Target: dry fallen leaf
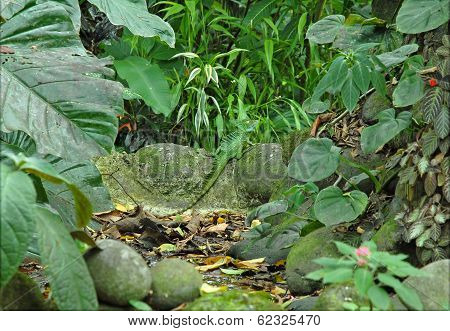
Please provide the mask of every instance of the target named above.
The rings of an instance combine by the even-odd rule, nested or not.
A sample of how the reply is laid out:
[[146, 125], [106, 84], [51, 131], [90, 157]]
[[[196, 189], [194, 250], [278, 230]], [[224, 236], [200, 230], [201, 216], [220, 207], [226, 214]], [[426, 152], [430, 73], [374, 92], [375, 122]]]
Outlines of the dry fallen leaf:
[[203, 283], [200, 289], [200, 292], [203, 293], [207, 294], [210, 293], [223, 292], [228, 290], [227, 286], [219, 286], [219, 287], [207, 284], [208, 283]]
[[221, 232], [225, 231], [225, 230], [228, 226], [229, 225], [225, 223], [221, 223], [210, 227], [206, 230], [207, 233], [216, 232]]
[[265, 258], [264, 257], [262, 258], [255, 259], [243, 261], [235, 260], [233, 262], [234, 265], [239, 268], [252, 270], [257, 271], [260, 269], [261, 265], [264, 261]]
[[226, 265], [232, 261], [232, 258], [228, 256], [219, 256], [215, 257], [211, 257], [204, 260], [205, 265], [195, 267], [198, 271], [203, 272], [216, 269], [224, 265]]

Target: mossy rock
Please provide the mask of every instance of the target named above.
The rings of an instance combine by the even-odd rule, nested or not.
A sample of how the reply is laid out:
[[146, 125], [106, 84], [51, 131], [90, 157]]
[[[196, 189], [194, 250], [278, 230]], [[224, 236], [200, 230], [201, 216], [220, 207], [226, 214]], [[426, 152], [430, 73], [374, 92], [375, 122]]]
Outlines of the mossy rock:
[[282, 152], [282, 159], [286, 166], [288, 164], [290, 159], [295, 149], [301, 144], [309, 138], [311, 138], [310, 131], [309, 129], [300, 130], [294, 131], [288, 134], [282, 138], [281, 142]]
[[368, 300], [360, 296], [357, 292], [356, 288], [351, 284], [336, 284], [326, 287], [317, 300], [312, 310], [325, 311], [339, 311], [346, 310], [344, 304], [345, 303], [351, 303], [355, 304], [360, 307], [369, 306]]
[[291, 223], [288, 221], [282, 229], [281, 225], [272, 227], [270, 232], [265, 236], [261, 236], [258, 238], [245, 239], [237, 243], [231, 247], [227, 254], [235, 258], [242, 260], [248, 260], [260, 258], [265, 258], [264, 263], [273, 264], [281, 260], [285, 260], [292, 246], [300, 237], [300, 232], [304, 222], [298, 222]]
[[286, 267], [286, 277], [289, 288], [292, 293], [296, 295], [308, 295], [321, 287], [322, 283], [305, 278], [305, 275], [322, 267], [317, 264], [312, 261], [322, 257], [332, 257], [336, 258], [340, 256], [333, 241], [343, 241], [357, 246], [359, 237], [351, 233], [334, 232], [332, 227], [324, 227], [314, 231], [303, 237], [301, 237], [291, 250], [287, 258]]
[[98, 248], [94, 248], [88, 251], [85, 255], [85, 259], [91, 275], [93, 279], [98, 298], [102, 301], [109, 304], [119, 306], [127, 306], [130, 300], [142, 300], [147, 296], [151, 288], [151, 279], [150, 270], [142, 256], [130, 247], [125, 244], [115, 240], [101, 240], [97, 242]]
[[32, 311], [53, 310], [57, 308], [51, 304], [51, 303], [45, 300], [37, 284], [27, 275], [18, 271], [7, 284], [0, 291], [0, 310], [19, 311]]
[[376, 244], [379, 251], [385, 251], [396, 252], [398, 244], [401, 239], [401, 234], [399, 230], [399, 226], [397, 222], [393, 219], [387, 220], [375, 234], [372, 239]]
[[287, 173], [287, 168], [282, 159], [282, 148], [280, 144], [271, 143], [269, 144], [257, 144], [253, 146], [236, 162], [235, 175], [236, 186], [240, 192], [250, 198], [259, 200], [261, 202], [267, 202], [271, 196], [272, 192], [279, 181], [286, 177]]
[[192, 301], [200, 295], [200, 288], [202, 284], [202, 277], [200, 273], [196, 271], [193, 265], [180, 259], [175, 258], [171, 258], [158, 262], [155, 266], [151, 268], [152, 280], [152, 292], [149, 298], [149, 304], [154, 308], [160, 310], [168, 310], [174, 308], [183, 303]]
[[229, 290], [229, 291], [217, 293], [207, 294], [188, 304], [184, 310], [189, 311], [283, 311], [282, 307], [272, 301], [269, 294], [265, 292], [247, 292], [239, 290]]
[[318, 299], [318, 297], [309, 296], [296, 300], [294, 300], [287, 308], [287, 310], [294, 311], [310, 311], [314, 310], [314, 306], [315, 306]]
[[375, 92], [368, 96], [362, 108], [361, 117], [363, 121], [368, 124], [372, 124], [372, 123], [376, 122], [377, 115], [382, 111], [386, 109], [392, 108], [392, 105], [389, 99], [382, 95], [377, 92]]
[[[450, 259], [433, 262], [420, 269], [426, 273], [426, 276], [421, 277], [415, 276], [406, 278], [402, 283], [416, 291], [423, 305], [423, 310], [428, 311], [446, 311], [450, 310]], [[401, 302], [396, 294], [393, 299], [395, 306], [395, 310], [407, 310], [407, 304]]]

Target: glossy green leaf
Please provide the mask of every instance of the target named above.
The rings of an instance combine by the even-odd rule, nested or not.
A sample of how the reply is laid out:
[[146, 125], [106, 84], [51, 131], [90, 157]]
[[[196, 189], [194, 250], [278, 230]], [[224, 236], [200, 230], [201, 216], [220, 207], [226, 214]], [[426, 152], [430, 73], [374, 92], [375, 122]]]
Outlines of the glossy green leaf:
[[0, 101], [2, 105], [2, 130], [11, 131], [21, 130], [31, 136], [36, 143], [38, 152], [44, 154], [52, 154], [69, 159], [84, 160], [111, 150], [117, 133], [117, 115], [123, 111], [122, 86], [118, 83], [92, 75], [113, 75], [112, 71], [105, 67], [110, 62], [91, 57], [75, 56], [62, 50], [37, 52], [29, 51], [13, 54], [1, 55], [2, 60]]
[[374, 285], [370, 287], [367, 293], [369, 298], [375, 307], [381, 310], [387, 310], [391, 304], [389, 294], [382, 288], [378, 286]]
[[352, 191], [344, 194], [341, 189], [334, 186], [330, 186], [320, 192], [319, 193], [314, 204], [314, 211], [317, 218], [320, 222], [328, 226], [339, 224], [345, 222], [349, 222], [354, 220], [363, 213], [368, 203], [368, 197], [364, 192], [358, 191]]
[[350, 111], [351, 112], [355, 109], [359, 100], [360, 95], [360, 91], [355, 81], [354, 81], [352, 73], [349, 73], [342, 88], [341, 93], [342, 100], [346, 109]]
[[357, 268], [354, 274], [354, 283], [356, 288], [361, 295], [366, 295], [366, 294], [368, 290], [373, 284], [373, 276], [371, 272], [366, 268]]
[[152, 110], [157, 114], [164, 114], [166, 117], [169, 116], [172, 110], [172, 94], [168, 83], [163, 72], [157, 64], [152, 64], [145, 59], [140, 57], [131, 56], [121, 60], [114, 61], [114, 64], [119, 76], [127, 81], [131, 90], [140, 95], [148, 106], [152, 107]]
[[[56, 171], [68, 181], [76, 186], [90, 202], [94, 213], [99, 213], [109, 211], [114, 209], [110, 197], [109, 192], [103, 184], [102, 177], [93, 163], [89, 161], [67, 161], [63, 159], [48, 155], [45, 158], [53, 167]], [[72, 192], [62, 185], [58, 185], [44, 180], [43, 184], [45, 188], [50, 205], [57, 211], [66, 224], [76, 225], [76, 209], [77, 203]]]
[[158, 37], [165, 42], [171, 47], [175, 47], [175, 34], [171, 26], [166, 22], [162, 20], [159, 16], [151, 14], [148, 12], [146, 0], [87, 0], [93, 4], [106, 14], [110, 22], [115, 25], [121, 25], [125, 26], [135, 35], [145, 37]]
[[315, 182], [323, 179], [329, 176], [335, 172], [339, 163], [339, 158], [340, 148], [336, 147], [330, 139], [324, 138], [311, 138], [296, 148], [291, 157], [288, 168], [288, 172], [289, 176], [303, 182]]
[[350, 268], [338, 268], [336, 269], [335, 269], [331, 272], [324, 275], [323, 280], [324, 284], [331, 283], [341, 283], [346, 282], [352, 279], [353, 275], [353, 270]]
[[71, 182], [64, 176], [60, 174], [54, 169], [52, 165], [45, 160], [33, 156], [27, 157], [21, 153], [17, 155], [3, 151], [1, 153], [14, 161], [18, 169], [35, 175], [45, 180], [55, 184], [65, 184], [65, 185], [73, 197], [73, 202], [76, 226], [83, 227], [87, 225], [92, 214], [92, 205], [86, 196], [80, 191], [78, 187]]
[[387, 92], [387, 90], [385, 78], [383, 74], [375, 70], [372, 70], [370, 74], [371, 81], [373, 86], [380, 95], [385, 96], [386, 96]]
[[17, 269], [22, 262], [32, 235], [35, 221], [34, 218], [34, 209], [36, 197], [35, 189], [32, 181], [28, 175], [21, 171], [16, 171], [3, 162], [0, 165], [1, 184], [0, 219], [0, 288], [7, 284], [11, 278], [17, 271]]
[[328, 92], [333, 93], [340, 91], [343, 86], [347, 81], [349, 70], [345, 58], [341, 56], [334, 60], [329, 69], [327, 74], [331, 84]]
[[270, 16], [271, 12], [274, 7], [276, 0], [259, 0], [253, 2], [250, 7], [247, 14], [244, 18], [242, 23], [246, 25], [254, 26], [266, 17]]
[[393, 93], [393, 103], [395, 107], [406, 107], [412, 105], [416, 103], [422, 99], [424, 95], [424, 89], [425, 85], [422, 79], [413, 71], [409, 71], [404, 73], [398, 85], [395, 89]]
[[408, 56], [418, 51], [419, 47], [417, 44], [407, 44], [409, 45], [404, 45], [398, 48], [393, 51], [384, 53], [376, 56], [377, 58], [385, 67], [389, 68], [402, 63], [408, 59]]
[[361, 134], [361, 147], [364, 153], [368, 154], [372, 153], [395, 137], [399, 133], [410, 125], [412, 117], [411, 113], [406, 111], [402, 112], [396, 116], [394, 109], [387, 109], [378, 114], [378, 123], [372, 126], [364, 128]]
[[[19, 48], [28, 49], [32, 46], [40, 50], [54, 48], [64, 48], [76, 54], [86, 54], [83, 46], [79, 38], [77, 29], [74, 25], [70, 14], [65, 6], [57, 1], [37, 1], [35, 2], [30, 2], [24, 10], [18, 12], [1, 25], [0, 44], [9, 46], [15, 50]], [[60, 0], [63, 4], [65, 1]], [[73, 9], [75, 14], [76, 8]]]
[[399, 30], [401, 33], [417, 34], [435, 29], [449, 21], [450, 13], [450, 2], [447, 0], [405, 0], [402, 5], [397, 16], [396, 22]]
[[352, 68], [352, 77], [354, 82], [361, 92], [362, 93], [366, 93], [368, 90], [370, 83], [370, 72], [368, 67], [360, 62], [357, 62]]
[[343, 27], [345, 21], [345, 17], [341, 15], [332, 15], [326, 17], [310, 26], [306, 34], [306, 38], [315, 43], [320, 44], [332, 43]]
[[98, 304], [94, 284], [84, 260], [69, 232], [63, 223], [59, 215], [42, 206], [36, 206], [35, 211], [36, 227], [42, 263], [46, 266], [44, 270], [48, 278], [52, 291], [52, 297], [60, 310], [98, 310]]

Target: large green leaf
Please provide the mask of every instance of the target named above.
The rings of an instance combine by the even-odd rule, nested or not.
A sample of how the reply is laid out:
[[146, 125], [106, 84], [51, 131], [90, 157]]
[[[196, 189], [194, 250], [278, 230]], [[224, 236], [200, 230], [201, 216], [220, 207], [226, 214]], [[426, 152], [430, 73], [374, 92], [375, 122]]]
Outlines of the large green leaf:
[[408, 56], [418, 51], [419, 47], [417, 44], [407, 44], [409, 45], [404, 45], [393, 51], [384, 53], [376, 56], [379, 61], [387, 68], [397, 65], [404, 62], [404, 61], [408, 59]]
[[[69, 161], [49, 155], [45, 157], [46, 161], [50, 162], [56, 171], [67, 180], [77, 186], [80, 191], [86, 196], [92, 205], [92, 212], [97, 213], [113, 210], [113, 207], [109, 193], [105, 186], [103, 185], [102, 178], [97, 168], [89, 161]], [[59, 214], [65, 222], [74, 225], [76, 224], [76, 201], [73, 194], [65, 186], [59, 185], [47, 181], [43, 183], [49, 202], [53, 208], [57, 210]]]
[[393, 103], [395, 107], [406, 107], [414, 104], [421, 100], [424, 95], [424, 89], [425, 85], [422, 79], [413, 70], [407, 70], [403, 75], [398, 85], [395, 89], [393, 93]]
[[332, 15], [326, 17], [310, 26], [306, 34], [306, 38], [315, 43], [320, 44], [324, 44], [333, 42], [338, 34], [341, 30], [345, 21], [345, 17], [341, 15]]
[[[36, 50], [42, 50], [52, 48], [67, 48], [67, 51], [78, 54], [84, 54], [86, 53], [79, 37], [77, 29], [74, 26], [71, 16], [64, 5], [54, 1], [40, 2], [21, 11], [1, 25], [0, 45], [6, 45], [10, 46], [17, 51], [18, 47], [28, 49], [32, 47]], [[8, 60], [2, 59], [2, 64]]]
[[131, 56], [121, 60], [114, 61], [114, 64], [119, 76], [127, 81], [131, 90], [135, 93], [139, 94], [144, 100], [147, 105], [151, 107], [154, 112], [158, 114], [164, 114], [165, 116], [169, 116], [172, 110], [172, 106], [171, 102], [172, 98], [172, 94], [163, 72], [157, 64], [152, 64], [142, 57]]
[[444, 24], [449, 20], [450, 10], [450, 2], [447, 0], [405, 0], [400, 9], [396, 21], [398, 29], [403, 33], [416, 34], [432, 30]]
[[121, 25], [125, 26], [135, 35], [146, 37], [158, 37], [165, 42], [171, 47], [175, 47], [175, 34], [171, 26], [160, 18], [159, 16], [151, 14], [148, 12], [146, 0], [87, 0], [93, 4], [106, 14], [111, 23], [115, 25]]
[[361, 147], [364, 153], [368, 154], [372, 153], [392, 139], [399, 133], [410, 125], [412, 117], [411, 113], [406, 111], [402, 112], [396, 117], [394, 109], [387, 109], [378, 114], [378, 123], [372, 126], [364, 128], [361, 134]]
[[1, 81], [0, 101], [2, 105], [1, 114], [1, 130], [6, 131], [22, 130], [34, 139], [39, 153], [55, 155], [69, 159], [84, 160], [110, 151], [113, 146], [117, 130], [117, 114], [121, 113], [123, 104], [122, 93], [122, 86], [118, 83], [98, 77], [102, 75], [112, 75], [113, 71], [105, 67], [111, 62], [107, 60], [99, 60], [93, 57], [75, 56], [65, 51], [23, 52], [2, 56]]
[[336, 147], [330, 139], [324, 138], [310, 138], [298, 147], [297, 147], [292, 156], [288, 168], [288, 173], [290, 177], [305, 182], [313, 182], [321, 180], [329, 176], [335, 172], [339, 163], [339, 158], [340, 148]]
[[272, 10], [277, 0], [258, 0], [251, 5], [246, 16], [244, 18], [242, 23], [248, 25], [254, 26], [266, 17], [270, 16]]
[[73, 202], [76, 225], [79, 227], [83, 227], [87, 225], [92, 214], [92, 206], [86, 196], [81, 192], [79, 188], [62, 175], [55, 170], [52, 165], [45, 160], [33, 156], [29, 157], [22, 154], [13, 154], [6, 151], [2, 151], [2, 154], [12, 159], [18, 169], [35, 175], [45, 180], [58, 185], [65, 184], [67, 188], [73, 197]]
[[354, 280], [355, 286], [358, 291], [361, 295], [366, 295], [366, 294], [368, 290], [373, 284], [373, 277], [372, 272], [371, 272], [366, 268], [359, 268], [355, 271], [354, 276]]
[[368, 198], [366, 194], [360, 191], [352, 191], [344, 194], [341, 189], [334, 186], [330, 186], [320, 192], [317, 196], [314, 206], [314, 211], [316, 216], [319, 221], [327, 226], [353, 221], [364, 212], [368, 202]]
[[6, 284], [16, 272], [24, 257], [33, 232], [34, 224], [34, 206], [36, 197], [36, 193], [32, 181], [29, 176], [21, 171], [15, 171], [3, 162], [0, 165], [1, 182], [0, 221], [0, 288]]
[[342, 100], [346, 109], [350, 111], [350, 112], [354, 110], [358, 102], [360, 95], [360, 91], [353, 77], [353, 73], [351, 72], [350, 71], [341, 90], [341, 94]]
[[283, 213], [287, 211], [289, 206], [287, 200], [275, 200], [262, 205], [257, 207], [250, 212], [247, 216], [245, 223], [249, 226], [253, 220], [257, 219], [261, 221], [268, 217]]
[[97, 310], [98, 304], [94, 284], [88, 270], [84, 260], [75, 243], [67, 229], [58, 214], [54, 213], [44, 206], [36, 206], [35, 210], [36, 228], [38, 233], [38, 237], [41, 259], [44, 265], [46, 265], [45, 272], [48, 278], [52, 291], [52, 296], [60, 310]]
[[387, 310], [389, 307], [391, 302], [388, 293], [382, 288], [378, 286], [374, 285], [369, 288], [368, 293], [367, 293], [369, 298], [375, 307], [381, 310]]

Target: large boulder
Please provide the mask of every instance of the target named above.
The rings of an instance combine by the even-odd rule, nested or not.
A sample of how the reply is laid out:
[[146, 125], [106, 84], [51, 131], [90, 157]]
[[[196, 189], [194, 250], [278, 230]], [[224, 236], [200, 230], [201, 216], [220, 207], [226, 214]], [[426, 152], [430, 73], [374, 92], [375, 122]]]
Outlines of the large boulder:
[[[420, 298], [423, 305], [423, 309], [427, 311], [433, 311], [440, 310], [446, 311], [450, 310], [450, 259], [441, 260], [428, 264], [420, 270], [424, 271], [427, 275], [422, 277], [414, 276], [406, 278], [402, 283], [416, 291]], [[397, 296], [394, 296], [395, 310], [406, 310], [405, 304], [401, 302]]]
[[273, 264], [281, 260], [285, 260], [292, 246], [300, 237], [300, 232], [302, 227], [305, 222], [298, 222], [282, 228], [276, 227], [271, 227], [271, 229], [262, 235], [258, 236], [256, 235], [251, 238], [245, 239], [232, 246], [228, 252], [228, 255], [241, 260], [250, 260], [264, 257], [266, 263]]
[[[138, 203], [146, 210], [158, 215], [167, 215], [187, 207], [198, 198], [213, 167], [214, 159], [204, 150], [168, 143], [162, 143], [147, 146], [132, 154], [120, 153], [114, 153], [97, 159], [96, 164], [111, 195], [113, 202], [132, 206]], [[222, 209], [237, 211], [244, 211], [265, 201], [270, 197], [273, 182], [276, 178], [284, 176], [285, 167], [280, 166], [281, 154], [277, 145], [268, 144], [263, 146], [255, 145], [244, 154], [241, 160], [231, 160], [227, 165], [213, 186], [195, 206], [196, 210], [201, 212]]]
[[147, 296], [151, 288], [151, 279], [150, 270], [142, 256], [130, 247], [125, 244], [115, 240], [101, 240], [97, 242], [98, 248], [94, 248], [90, 250], [85, 254], [85, 258], [88, 268], [93, 279], [97, 294], [99, 299], [104, 302], [112, 305], [121, 306], [127, 306], [130, 300], [142, 300]]
[[169, 258], [161, 261], [151, 268], [152, 280], [152, 292], [149, 298], [151, 307], [160, 310], [168, 310], [174, 308], [183, 303], [192, 301], [200, 295], [200, 288], [202, 285], [202, 277], [200, 273], [196, 271], [193, 265], [185, 261], [175, 258]]
[[43, 294], [40, 291], [39, 287], [30, 277], [23, 273], [17, 272], [7, 284], [0, 291], [0, 310], [21, 311], [31, 311], [52, 310], [57, 308], [51, 305], [51, 302], [44, 300]]
[[358, 237], [350, 233], [335, 232], [332, 227], [323, 227], [312, 232], [305, 236], [300, 238], [290, 251], [286, 263], [286, 277], [289, 288], [292, 293], [296, 295], [308, 295], [321, 287], [322, 283], [305, 278], [307, 274], [321, 268], [318, 264], [314, 263], [313, 260], [323, 257], [331, 257], [338, 258], [339, 254], [333, 241], [357, 241]]
[[271, 299], [269, 294], [265, 292], [247, 292], [239, 290], [228, 290], [230, 291], [209, 294], [202, 296], [186, 306], [185, 310], [192, 311], [280, 311], [284, 309], [279, 305], [274, 303]]
[[251, 199], [256, 199], [260, 201], [267, 202], [272, 194], [275, 185], [287, 175], [287, 168], [282, 159], [282, 149], [280, 144], [271, 144], [257, 144], [251, 147], [236, 164], [235, 179], [240, 192], [247, 195]]
[[287, 310], [292, 311], [310, 311], [314, 310], [314, 306], [315, 306], [318, 299], [318, 297], [308, 296], [306, 297], [292, 301], [287, 308]]
[[355, 287], [351, 284], [335, 284], [325, 288], [318, 298], [312, 310], [325, 311], [338, 311], [347, 310], [344, 303], [350, 303], [355, 304], [359, 307], [369, 306], [368, 300], [360, 296], [357, 291]]

